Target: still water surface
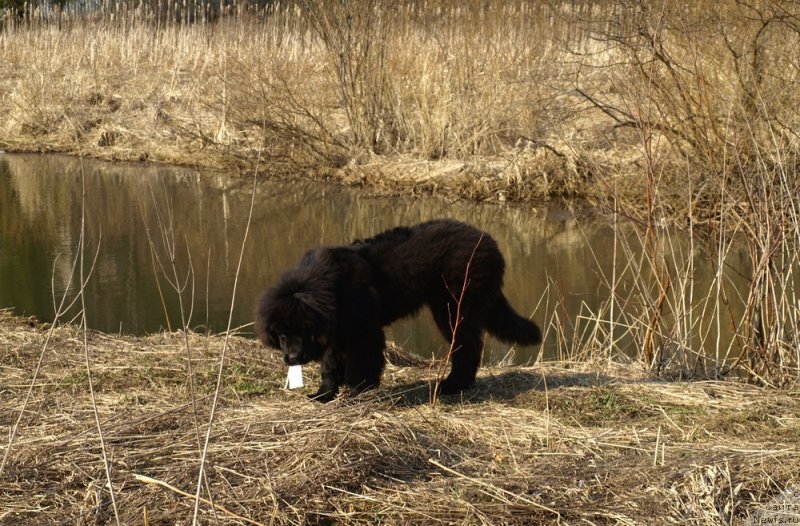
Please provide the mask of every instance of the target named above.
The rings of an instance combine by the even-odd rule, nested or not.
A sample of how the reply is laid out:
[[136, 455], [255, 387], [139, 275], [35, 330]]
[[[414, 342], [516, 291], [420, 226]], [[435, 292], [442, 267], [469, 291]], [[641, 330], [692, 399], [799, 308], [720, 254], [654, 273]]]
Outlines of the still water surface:
[[[84, 161], [88, 262], [97, 254], [86, 294], [88, 324], [91, 328], [114, 333], [141, 334], [182, 326], [178, 297], [164, 276], [173, 276], [167, 246], [173, 243], [178, 279], [185, 283], [184, 304], [191, 328], [221, 332], [227, 324], [233, 283], [251, 196], [251, 182], [182, 168]], [[259, 181], [255, 211], [246, 247], [233, 314], [233, 325], [252, 335], [253, 307], [259, 292], [310, 248], [325, 244], [345, 244], [400, 224], [411, 224], [438, 217], [456, 218], [486, 230], [497, 240], [506, 258], [505, 292], [517, 311], [543, 325], [556, 313], [561, 320], [574, 320], [580, 313], [595, 309], [609, 295], [602, 276], [612, 267], [613, 232], [606, 222], [576, 219], [568, 212], [448, 201], [432, 197], [371, 197], [361, 191], [322, 183]], [[55, 155], [1, 155], [0, 168], [0, 306], [48, 321], [54, 317], [54, 297], [60, 298], [68, 284], [79, 243], [81, 216], [81, 160]], [[444, 343], [426, 311], [418, 318], [393, 324], [386, 336], [423, 356], [442, 351]], [[505, 357], [510, 348], [490, 339], [484, 360], [495, 363]], [[539, 349], [519, 348], [509, 359], [522, 364], [538, 356]], [[544, 347], [545, 356], [552, 354], [556, 344], [552, 335]]]

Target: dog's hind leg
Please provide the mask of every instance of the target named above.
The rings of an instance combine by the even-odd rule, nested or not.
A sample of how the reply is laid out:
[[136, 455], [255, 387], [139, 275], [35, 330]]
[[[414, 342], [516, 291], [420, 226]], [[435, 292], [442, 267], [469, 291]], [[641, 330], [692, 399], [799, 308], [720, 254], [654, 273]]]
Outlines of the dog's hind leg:
[[457, 393], [473, 385], [481, 361], [482, 339], [480, 330], [476, 331], [472, 327], [456, 332], [455, 340], [451, 345], [450, 355], [451, 365], [450, 373], [441, 384], [439, 391], [443, 394], [452, 394]]
[[450, 304], [433, 310], [434, 319], [440, 331], [450, 343], [448, 353], [452, 365], [449, 375], [441, 384], [439, 390], [440, 394], [454, 394], [470, 387], [474, 382], [481, 360], [483, 342], [482, 337], [482, 324], [483, 318], [476, 312], [459, 313], [462, 317], [456, 324], [455, 316], [457, 311], [455, 303], [451, 302]]

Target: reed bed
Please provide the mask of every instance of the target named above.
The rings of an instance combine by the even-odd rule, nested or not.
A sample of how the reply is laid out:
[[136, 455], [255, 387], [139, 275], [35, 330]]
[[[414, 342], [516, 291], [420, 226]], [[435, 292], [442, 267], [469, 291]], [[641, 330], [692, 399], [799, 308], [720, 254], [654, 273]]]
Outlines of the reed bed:
[[736, 203], [745, 198], [752, 171], [767, 170], [796, 174], [798, 146], [798, 64], [794, 52], [800, 39], [796, 2], [731, 2], [684, 5], [628, 0], [577, 5], [527, 1], [466, 4], [447, 2], [304, 2], [236, 3], [215, 11], [210, 3], [104, 2], [96, 6], [73, 3], [6, 11], [0, 38], [0, 109], [7, 117], [0, 126], [0, 145], [10, 150], [79, 152], [108, 159], [151, 160], [251, 170], [261, 150], [273, 173], [331, 178], [408, 192], [443, 192], [474, 199], [526, 201], [563, 196], [583, 197], [608, 205], [612, 196], [624, 202], [626, 212], [640, 218], [649, 211], [670, 222], [717, 220], [728, 193]]
[[[647, 376], [639, 366], [609, 362], [544, 363], [535, 367], [490, 367], [482, 370], [478, 386], [460, 398], [428, 403], [428, 363], [413, 360], [409, 366], [389, 365], [383, 388], [357, 400], [341, 399], [325, 406], [306, 400], [302, 393], [281, 389], [285, 370], [278, 357], [260, 348], [251, 340], [233, 336], [205, 467], [208, 482], [201, 496], [199, 522], [213, 524], [621, 524], [735, 524], [756, 513], [783, 491], [800, 483], [800, 454], [797, 450], [800, 409], [798, 393], [730, 381], [662, 382]], [[97, 411], [100, 415], [120, 524], [191, 524], [200, 453], [186, 370], [185, 336], [181, 333], [162, 333], [138, 338], [89, 333]], [[114, 524], [84, 366], [82, 330], [68, 324], [55, 329], [32, 397], [0, 478], [0, 521], [4, 524]], [[0, 337], [4, 348], [0, 400], [3, 427], [13, 424], [47, 333], [46, 325], [0, 313]], [[202, 422], [209, 412], [215, 365], [223, 337], [188, 334], [194, 362], [197, 415]], [[306, 367], [306, 382], [319, 381], [314, 367]]]

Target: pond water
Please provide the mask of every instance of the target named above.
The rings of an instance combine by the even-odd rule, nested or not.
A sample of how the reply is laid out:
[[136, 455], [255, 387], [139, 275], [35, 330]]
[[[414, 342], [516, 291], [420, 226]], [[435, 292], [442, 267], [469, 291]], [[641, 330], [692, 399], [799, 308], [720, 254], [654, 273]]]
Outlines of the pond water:
[[[0, 306], [50, 322], [54, 314], [54, 297], [60, 299], [69, 281], [78, 248], [81, 219], [81, 170], [85, 177], [86, 198], [87, 266], [96, 257], [86, 292], [88, 326], [110, 333], [140, 334], [181, 327], [181, 312], [178, 296], [165, 277], [173, 274], [164, 240], [174, 244], [176, 275], [187, 284], [183, 293], [187, 324], [197, 330], [223, 331], [227, 323], [236, 268], [250, 202], [252, 181], [186, 169], [153, 165], [114, 164], [54, 155], [0, 155]], [[324, 183], [259, 181], [256, 204], [233, 310], [233, 326], [252, 336], [253, 306], [260, 292], [309, 249], [324, 244], [345, 244], [395, 226], [446, 216], [465, 221], [488, 231], [498, 242], [506, 258], [505, 293], [516, 310], [542, 326], [556, 318], [569, 325], [584, 313], [593, 312], [609, 297], [607, 284], [613, 259], [614, 233], [607, 222], [577, 218], [562, 209], [524, 208], [450, 201], [433, 197], [372, 197], [362, 191]], [[445, 345], [426, 311], [418, 318], [395, 323], [386, 335], [407, 349], [426, 356], [442, 351]], [[525, 363], [539, 356], [539, 348], [518, 348], [509, 355], [509, 347], [489, 339], [484, 361]], [[542, 349], [546, 357], [552, 357], [559, 343], [551, 332]], [[693, 271], [699, 282], [712, 280], [713, 272], [699, 266]], [[78, 313], [74, 307], [67, 319]]]

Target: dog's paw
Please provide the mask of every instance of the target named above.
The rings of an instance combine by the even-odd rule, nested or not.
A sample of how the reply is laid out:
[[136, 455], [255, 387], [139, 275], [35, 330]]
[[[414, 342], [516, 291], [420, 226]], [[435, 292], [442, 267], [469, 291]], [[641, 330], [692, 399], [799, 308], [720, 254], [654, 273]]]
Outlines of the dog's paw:
[[468, 383], [449, 377], [442, 381], [439, 385], [438, 393], [442, 395], [449, 395], [458, 394], [472, 385], [472, 382]]
[[336, 392], [328, 390], [320, 390], [315, 394], [311, 395], [311, 394], [308, 395], [309, 399], [322, 403], [327, 403], [333, 400], [336, 396]]

